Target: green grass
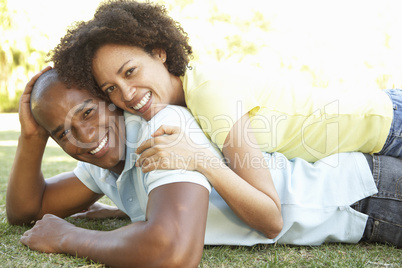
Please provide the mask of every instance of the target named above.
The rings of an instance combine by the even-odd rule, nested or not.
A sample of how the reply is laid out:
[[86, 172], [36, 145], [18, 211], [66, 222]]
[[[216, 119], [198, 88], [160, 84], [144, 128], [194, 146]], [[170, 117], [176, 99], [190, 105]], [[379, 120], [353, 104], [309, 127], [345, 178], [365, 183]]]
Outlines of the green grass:
[[[258, 245], [251, 247], [219, 246], [206, 246], [204, 252], [200, 267], [388, 267], [402, 267], [402, 251], [392, 246], [360, 243], [355, 245], [343, 244], [330, 244], [317, 247], [300, 247], [281, 245]], [[5, 212], [5, 197], [9, 173], [15, 153], [17, 140], [19, 135], [17, 116], [13, 114], [0, 114], [0, 121], [2, 125], [0, 129], [0, 252], [0, 267], [103, 267], [105, 266], [87, 260], [61, 254], [45, 254], [32, 251], [19, 243], [19, 237], [30, 227], [10, 226], [7, 222]], [[68, 156], [53, 143], [46, 150], [43, 165], [43, 173], [48, 177], [64, 171], [72, 170], [77, 162]], [[89, 229], [110, 230], [126, 225], [130, 221], [113, 219], [99, 220], [68, 219], [67, 220], [78, 226]], [[107, 198], [103, 198], [102, 201], [111, 204]]]

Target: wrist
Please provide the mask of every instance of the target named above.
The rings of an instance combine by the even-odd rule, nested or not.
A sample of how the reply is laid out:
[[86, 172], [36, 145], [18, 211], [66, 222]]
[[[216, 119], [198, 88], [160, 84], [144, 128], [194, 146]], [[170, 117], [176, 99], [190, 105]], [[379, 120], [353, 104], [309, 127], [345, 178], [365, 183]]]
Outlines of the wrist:
[[196, 170], [208, 177], [213, 173], [215, 173], [226, 166], [222, 158], [216, 156], [211, 154], [210, 155], [206, 154], [208, 155], [203, 155], [203, 157], [199, 157], [196, 162]]
[[65, 231], [64, 230], [65, 235], [61, 236], [58, 247], [59, 253], [75, 255], [79, 253], [78, 252], [84, 242], [85, 238], [89, 236], [89, 234], [93, 232], [92, 230], [89, 230], [78, 227], [70, 223], [66, 223], [69, 225]]
[[39, 136], [28, 136], [20, 135], [18, 142], [17, 153], [22, 152], [25, 156], [29, 155], [31, 159], [33, 155], [38, 155], [42, 156], [45, 150], [47, 142], [47, 139], [44, 138]]
[[37, 145], [41, 146], [42, 145], [46, 145], [47, 141], [49, 137], [48, 135], [26, 135], [23, 133], [21, 133], [19, 137], [19, 143], [24, 143], [32, 145]]

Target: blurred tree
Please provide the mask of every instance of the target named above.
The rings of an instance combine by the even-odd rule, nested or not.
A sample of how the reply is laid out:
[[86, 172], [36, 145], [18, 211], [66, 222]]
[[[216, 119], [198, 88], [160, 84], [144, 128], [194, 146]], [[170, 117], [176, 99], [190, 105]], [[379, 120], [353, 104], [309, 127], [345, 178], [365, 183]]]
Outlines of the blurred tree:
[[269, 20], [265, 18], [263, 13], [253, 9], [250, 9], [247, 16], [238, 16], [231, 14], [231, 11], [226, 11], [215, 2], [213, 2], [214, 4], [211, 9], [208, 21], [212, 24], [222, 28], [222, 38], [224, 39], [225, 47], [215, 47], [215, 56], [218, 61], [230, 59], [234, 59], [235, 61], [240, 62], [246, 57], [258, 54], [262, 47], [268, 45], [264, 42], [257, 42], [259, 38], [267, 34], [271, 29]]
[[[42, 34], [29, 27], [30, 23], [20, 20], [25, 17], [20, 16], [18, 22], [15, 18], [16, 13], [8, 11], [7, 0], [0, 0], [0, 35], [3, 39], [0, 39], [0, 112], [18, 112], [18, 102], [25, 85], [32, 73], [36, 72], [44, 65], [46, 52], [34, 48], [34, 39]], [[20, 24], [25, 28], [22, 32], [19, 28]]]

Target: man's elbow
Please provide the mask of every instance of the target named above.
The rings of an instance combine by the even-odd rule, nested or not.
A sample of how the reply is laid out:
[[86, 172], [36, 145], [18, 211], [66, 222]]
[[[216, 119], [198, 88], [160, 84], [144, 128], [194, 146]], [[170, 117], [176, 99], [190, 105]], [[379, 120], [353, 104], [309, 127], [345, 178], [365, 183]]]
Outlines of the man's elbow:
[[30, 221], [25, 219], [25, 220], [20, 218], [14, 217], [11, 215], [7, 213], [7, 220], [10, 225], [20, 225], [29, 224], [33, 221]]
[[34, 213], [30, 213], [18, 212], [19, 213], [14, 212], [11, 208], [6, 207], [6, 210], [7, 220], [10, 225], [17, 225], [32, 224], [32, 222], [36, 220], [36, 215], [32, 214]]

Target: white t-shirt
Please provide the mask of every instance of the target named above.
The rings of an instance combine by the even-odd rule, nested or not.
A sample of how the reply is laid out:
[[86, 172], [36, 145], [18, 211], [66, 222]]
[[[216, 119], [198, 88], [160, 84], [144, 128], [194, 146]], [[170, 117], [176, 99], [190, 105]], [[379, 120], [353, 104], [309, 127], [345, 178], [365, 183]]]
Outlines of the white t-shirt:
[[249, 227], [236, 216], [216, 191], [212, 189], [206, 178], [198, 172], [179, 170], [159, 170], [144, 174], [140, 169], [134, 166], [136, 158], [135, 149], [162, 125], [170, 125], [179, 126], [186, 131], [193, 142], [202, 146], [209, 146], [218, 156], [221, 152], [207, 139], [192, 116], [186, 108], [174, 106], [168, 106], [153, 117], [149, 122], [137, 116], [125, 112], [127, 143], [125, 168], [120, 176], [114, 173], [87, 163], [79, 162], [77, 167], [74, 171], [76, 175], [88, 188], [97, 193], [104, 193], [123, 211], [129, 215], [132, 221], [144, 220], [149, 193], [152, 189], [165, 184], [179, 182], [191, 182], [199, 184], [207, 188], [210, 192], [210, 198], [205, 239], [205, 244], [216, 245], [252, 245], [260, 243], [282, 243], [298, 245], [318, 245], [324, 242], [341, 242], [354, 243], [359, 241], [364, 231], [367, 216], [351, 209], [350, 205], [359, 200], [377, 192], [376, 186], [365, 158], [361, 153], [347, 153], [334, 155], [323, 159], [318, 162], [311, 164], [301, 159], [288, 160], [280, 153], [264, 154], [281, 201], [284, 224], [282, 232], [274, 239], [268, 239], [253, 229]]

